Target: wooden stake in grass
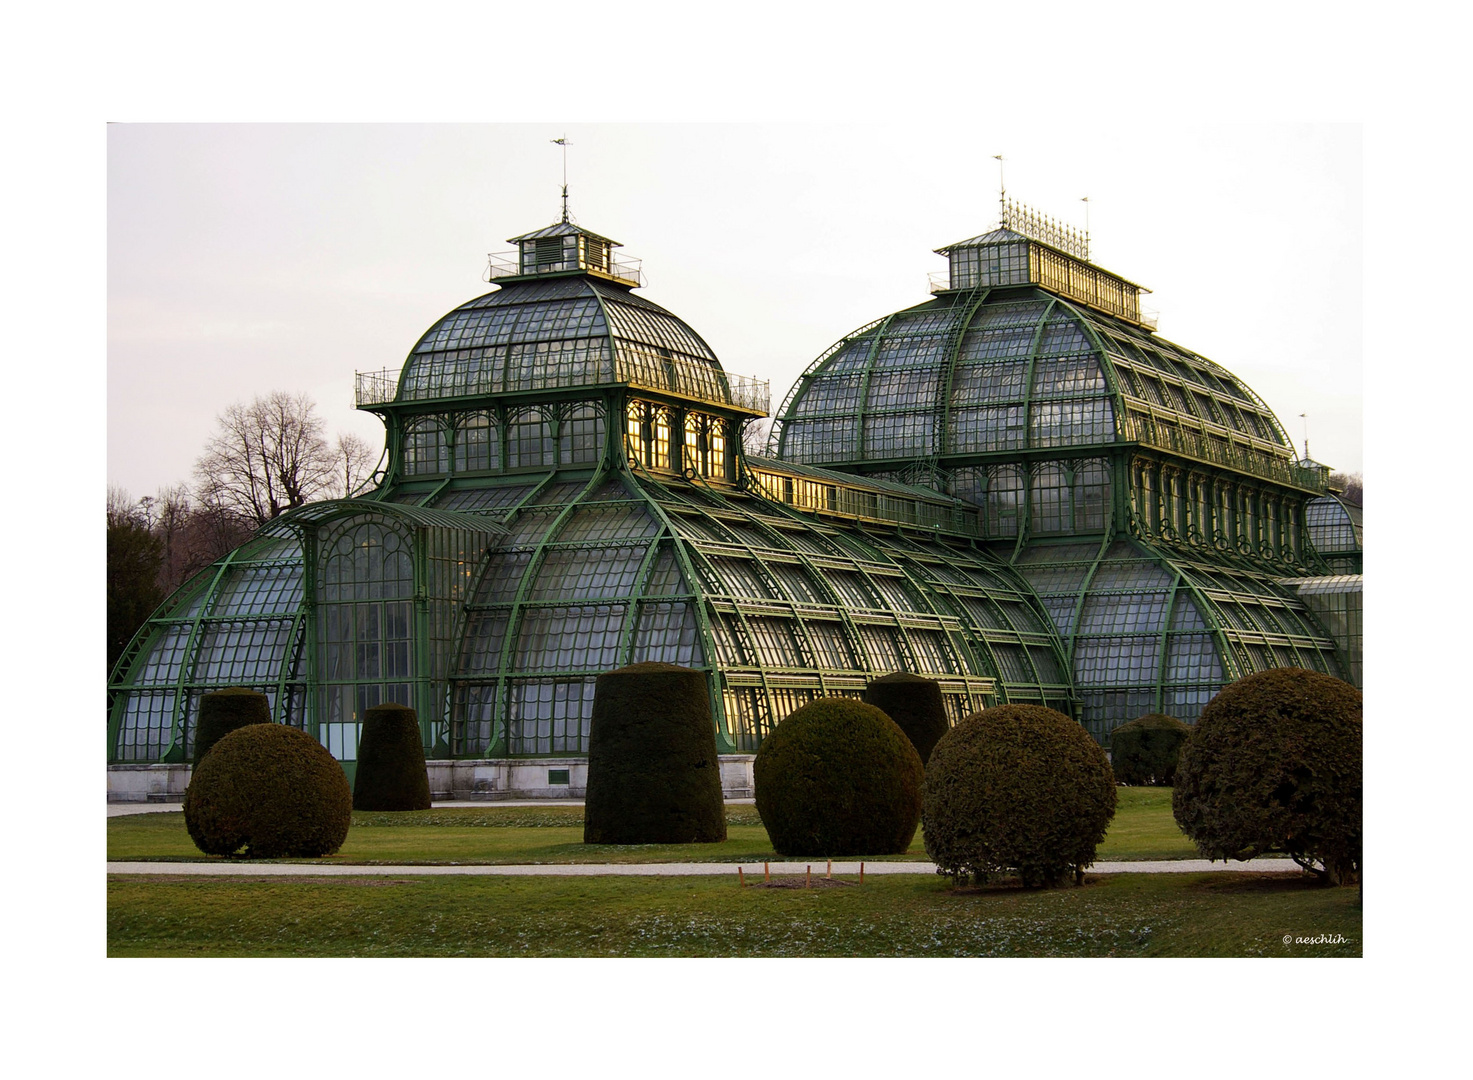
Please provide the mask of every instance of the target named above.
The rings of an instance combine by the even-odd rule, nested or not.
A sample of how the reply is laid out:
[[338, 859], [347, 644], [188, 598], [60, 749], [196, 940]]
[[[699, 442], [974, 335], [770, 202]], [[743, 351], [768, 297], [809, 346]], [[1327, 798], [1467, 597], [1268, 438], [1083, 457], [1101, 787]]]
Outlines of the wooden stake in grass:
[[826, 879], [832, 879], [832, 861], [830, 858], [827, 862], [826, 876], [825, 874]]
[[862, 886], [864, 879], [864, 864], [862, 861], [860, 865], [859, 882]]
[[739, 887], [744, 887], [744, 881], [743, 868], [739, 866], [738, 868], [739, 880]]
[[769, 864], [765, 860], [764, 865], [764, 883], [770, 883], [770, 877]]
[[811, 887], [811, 864], [809, 864], [806, 869], [805, 876], [805, 888]]

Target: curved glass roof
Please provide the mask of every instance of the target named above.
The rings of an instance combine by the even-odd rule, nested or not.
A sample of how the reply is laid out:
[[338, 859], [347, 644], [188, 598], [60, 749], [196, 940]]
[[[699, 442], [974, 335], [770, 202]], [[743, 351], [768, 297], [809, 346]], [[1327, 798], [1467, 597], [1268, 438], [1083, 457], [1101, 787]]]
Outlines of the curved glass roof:
[[1033, 701], [1068, 707], [1069, 681], [1047, 616], [1016, 573], [976, 550], [819, 524], [746, 494], [669, 486], [647, 478], [605, 474], [583, 483], [555, 483], [527, 498], [469, 601], [452, 708], [458, 755], [578, 753], [585, 749], [595, 678], [603, 671], [642, 660], [659, 660], [711, 671], [719, 738], [726, 749], [753, 751], [774, 722], [818, 695], [859, 695], [869, 679], [902, 667], [939, 679], [954, 719], [992, 700]]
[[1311, 500], [1306, 507], [1306, 524], [1312, 544], [1333, 571], [1340, 573], [1359, 574], [1362, 569], [1363, 547], [1363, 508], [1334, 494]]
[[626, 288], [588, 274], [529, 281], [510, 281], [499, 289], [461, 305], [436, 322], [415, 345], [403, 368], [394, 400], [400, 402], [483, 396], [496, 393], [630, 382], [712, 401], [730, 402], [730, 388], [715, 354], [693, 329], [663, 308], [632, 293]]
[[1277, 666], [1293, 666], [1341, 675], [1336, 647], [1294, 591], [1264, 574], [1195, 562], [1136, 540], [1117, 539], [1108, 543], [1048, 542], [1033, 544], [1018, 556], [1016, 568], [1034, 587], [1064, 642], [1082, 705], [1080, 720], [1103, 743], [1116, 725], [1151, 712], [1165, 713], [1192, 723], [1225, 682]]
[[266, 691], [276, 720], [310, 726], [342, 761], [356, 758], [355, 711], [387, 699], [415, 706], [427, 728], [427, 749], [460, 757], [586, 753], [595, 679], [603, 672], [644, 659], [676, 663], [708, 672], [722, 751], [754, 751], [775, 722], [819, 695], [860, 696], [872, 678], [903, 668], [937, 679], [953, 721], [997, 701], [1024, 701], [1072, 710], [1072, 686], [1060, 641], [1036, 595], [1018, 573], [965, 539], [820, 519], [746, 491], [679, 484], [611, 468], [571, 475], [558, 471], [432, 495], [432, 507], [349, 500], [301, 512], [223, 560], [156, 613], [116, 672], [109, 754], [118, 762], [188, 758], [200, 694], [227, 685]]
[[871, 323], [840, 340], [803, 373], [780, 408], [770, 444], [780, 458], [815, 464], [879, 467], [928, 458], [1095, 446], [1136, 440], [1290, 482], [1297, 480], [1290, 442], [1269, 407], [1240, 380], [1215, 363], [1135, 325], [1031, 287], [953, 292]]

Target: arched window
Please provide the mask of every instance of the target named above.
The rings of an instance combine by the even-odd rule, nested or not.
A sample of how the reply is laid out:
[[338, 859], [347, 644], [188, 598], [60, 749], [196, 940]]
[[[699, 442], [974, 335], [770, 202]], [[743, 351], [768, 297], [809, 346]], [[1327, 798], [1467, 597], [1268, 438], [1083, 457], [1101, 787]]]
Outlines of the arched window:
[[598, 462], [603, 447], [605, 428], [602, 408], [597, 403], [581, 403], [567, 408], [560, 425], [559, 434], [559, 462], [564, 465], [591, 464]]
[[648, 402], [630, 402], [627, 417], [627, 444], [629, 457], [649, 468], [668, 469], [672, 467], [671, 457], [672, 423], [670, 411], [667, 407]]
[[1023, 488], [1023, 477], [1019, 467], [1012, 465], [995, 466], [989, 473], [985, 509], [987, 534], [991, 536], [1016, 536], [1019, 528], [1019, 506], [1022, 500]]
[[719, 418], [710, 418], [707, 433], [707, 467], [704, 475], [712, 477], [726, 478], [726, 422]]
[[404, 474], [409, 475], [430, 475], [448, 472], [448, 451], [441, 419], [437, 417], [422, 417], [411, 422], [405, 429], [404, 442]]
[[1217, 489], [1216, 518], [1211, 539], [1215, 542], [1231, 542], [1235, 534], [1235, 526], [1233, 510], [1234, 500], [1234, 490], [1231, 485], [1219, 483]]
[[698, 413], [689, 413], [686, 418], [682, 464], [684, 468], [693, 470], [700, 476], [721, 478], [725, 476], [725, 448], [726, 444], [725, 425], [721, 419]]
[[1030, 529], [1036, 533], [1056, 533], [1068, 530], [1072, 516], [1070, 493], [1064, 467], [1058, 464], [1039, 464], [1034, 467], [1031, 484], [1030, 511]]
[[1074, 472], [1074, 531], [1085, 532], [1102, 530], [1105, 526], [1111, 501], [1110, 473], [1106, 464], [1099, 461], [1088, 461], [1079, 465]]
[[514, 413], [508, 418], [507, 468], [547, 467], [556, 464], [556, 452], [550, 419], [539, 408], [525, 408]]
[[500, 434], [493, 418], [486, 412], [472, 412], [462, 418], [457, 429], [454, 456], [456, 473], [493, 470], [500, 468]]

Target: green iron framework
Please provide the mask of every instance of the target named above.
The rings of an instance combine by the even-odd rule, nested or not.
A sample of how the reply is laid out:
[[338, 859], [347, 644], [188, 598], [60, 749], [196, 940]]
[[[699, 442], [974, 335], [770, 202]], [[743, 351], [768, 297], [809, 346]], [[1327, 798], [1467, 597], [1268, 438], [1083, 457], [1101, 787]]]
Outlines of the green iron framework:
[[640, 273], [612, 255], [616, 243], [567, 222], [515, 238], [516, 254], [492, 266], [498, 288], [447, 313], [414, 346], [401, 370], [358, 375], [358, 404], [386, 423], [385, 463], [362, 495], [289, 512], [169, 598], [135, 639], [109, 680], [109, 761], [122, 763], [188, 760], [199, 695], [227, 685], [266, 691], [276, 720], [308, 729], [351, 769], [362, 711], [383, 700], [415, 706], [429, 755], [470, 760], [584, 754], [596, 675], [631, 662], [659, 659], [706, 672], [720, 750], [751, 753], [774, 723], [815, 696], [859, 696], [870, 679], [903, 668], [939, 680], [953, 720], [994, 702], [1038, 702], [1075, 714], [1097, 738], [1146, 710], [1194, 716], [1225, 680], [1286, 663], [1339, 673], [1352, 670], [1346, 646], [1319, 622], [1296, 584], [1332, 569], [1315, 549], [1328, 517], [1324, 467], [1293, 460], [1281, 428], [1263, 403], [1221, 367], [1152, 335], [1129, 283], [1100, 271], [1072, 274], [1066, 255], [1010, 232], [951, 247], [952, 276], [929, 303], [880, 319], [843, 339], [804, 373], [779, 412], [768, 457], [742, 453], [744, 427], [768, 411], [767, 384], [727, 373], [695, 330], [634, 292]]
[[1353, 676], [1345, 639], [1327, 631], [1288, 582], [1350, 564], [1321, 550], [1329, 543], [1360, 546], [1346, 525], [1331, 533], [1341, 504], [1327, 494], [1328, 468], [1295, 458], [1282, 427], [1260, 398], [1220, 365], [1157, 336], [1139, 304], [1140, 287], [1087, 263], [1078, 255], [1012, 229], [1002, 228], [945, 249], [950, 273], [933, 283], [933, 300], [870, 323], [837, 342], [802, 373], [777, 413], [768, 451], [785, 460], [931, 486], [977, 508], [980, 539], [1033, 583], [1061, 636], [1083, 706], [1080, 718], [1102, 742], [1115, 725], [1152, 710], [1191, 720], [1224, 682], [1267, 667], [1293, 665]]

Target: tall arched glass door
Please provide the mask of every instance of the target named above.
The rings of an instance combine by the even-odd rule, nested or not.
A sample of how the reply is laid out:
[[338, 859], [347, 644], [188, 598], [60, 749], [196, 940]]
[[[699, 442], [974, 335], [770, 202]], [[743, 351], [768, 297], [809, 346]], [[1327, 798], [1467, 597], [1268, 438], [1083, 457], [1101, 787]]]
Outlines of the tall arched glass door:
[[319, 585], [318, 619], [320, 707], [318, 715], [318, 737], [339, 761], [355, 761], [363, 714], [368, 708], [388, 701], [412, 707], [413, 645], [413, 566], [409, 539], [379, 522], [361, 521], [348, 523], [325, 540]]

